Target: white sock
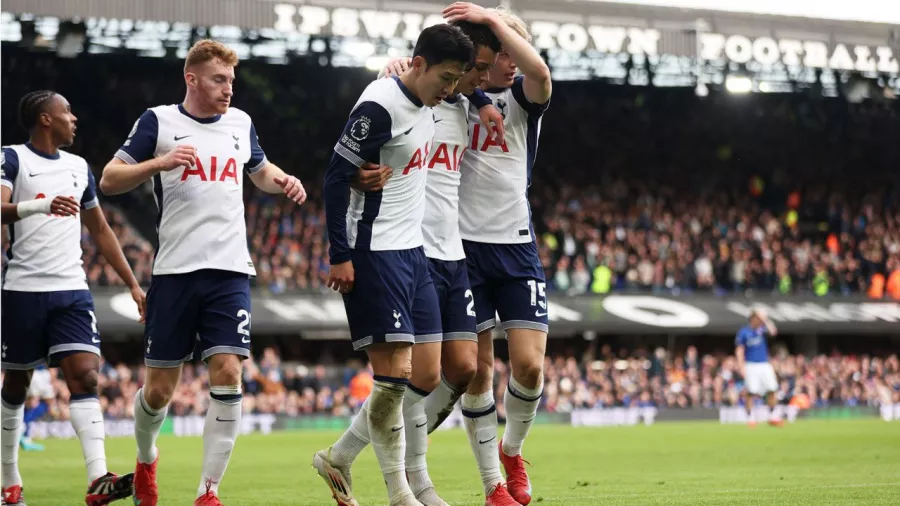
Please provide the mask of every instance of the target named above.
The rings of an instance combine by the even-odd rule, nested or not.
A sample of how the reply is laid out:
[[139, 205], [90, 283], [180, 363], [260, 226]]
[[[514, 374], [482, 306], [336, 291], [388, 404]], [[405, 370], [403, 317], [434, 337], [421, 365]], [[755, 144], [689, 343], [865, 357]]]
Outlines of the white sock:
[[427, 416], [427, 424], [428, 433], [432, 432], [451, 414], [456, 403], [462, 395], [463, 391], [457, 390], [442, 376], [441, 381], [435, 390], [430, 393], [425, 400], [425, 412]]
[[773, 421], [780, 421], [782, 417], [781, 410], [781, 406], [777, 405], [772, 408], [770, 408], [770, 420]]
[[146, 464], [151, 464], [156, 460], [158, 453], [156, 442], [162, 423], [166, 417], [168, 406], [165, 407], [158, 411], [150, 408], [145, 399], [143, 393], [143, 387], [136, 392], [134, 406], [135, 424], [135, 436], [137, 444], [137, 458], [138, 462]]
[[368, 406], [371, 398], [367, 398], [361, 407], [359, 412], [354, 418], [350, 426], [336, 443], [331, 447], [331, 457], [333, 465], [344, 466], [348, 466], [352, 464], [365, 447], [369, 445], [370, 441], [368, 422]]
[[466, 393], [462, 396], [462, 411], [464, 418], [464, 424], [471, 447], [477, 463], [484, 487], [486, 496], [499, 483], [503, 483], [496, 441], [498, 429], [497, 415], [492, 390], [484, 393], [474, 395]]
[[539, 379], [537, 386], [533, 389], [529, 389], [523, 386], [510, 374], [508, 386], [504, 396], [504, 402], [507, 421], [503, 437], [502, 452], [508, 456], [516, 456], [521, 454], [522, 447], [535, 418], [543, 388], [543, 377]]
[[405, 452], [405, 437], [402, 414], [404, 394], [406, 390], [407, 380], [383, 376], [376, 376], [367, 412], [371, 442], [388, 488], [388, 493], [391, 498], [400, 497], [411, 493], [405, 474], [404, 456]]
[[79, 399], [70, 399], [69, 405], [71, 422], [78, 438], [81, 442], [89, 484], [108, 473], [105, 451], [105, 432], [104, 421], [99, 399], [93, 396]]
[[242, 403], [242, 393], [240, 384], [232, 386], [210, 386], [210, 401], [206, 416], [203, 437], [203, 464], [200, 484], [198, 488], [198, 497], [209, 491], [216, 493], [227, 468], [241, 425]]
[[24, 430], [24, 404], [12, 405], [3, 400], [0, 409], [0, 425], [2, 425], [2, 451], [0, 457], [0, 467], [2, 467], [2, 487], [6, 488], [16, 485], [22, 486], [22, 481], [18, 467], [18, 458], [19, 442]]
[[412, 491], [417, 494], [428, 488], [433, 486], [427, 472], [426, 454], [427, 450], [427, 417], [425, 413], [425, 406], [424, 399], [428, 396], [428, 392], [419, 389], [410, 384], [404, 394], [403, 409], [403, 421], [405, 429], [406, 444], [405, 459], [405, 468]]

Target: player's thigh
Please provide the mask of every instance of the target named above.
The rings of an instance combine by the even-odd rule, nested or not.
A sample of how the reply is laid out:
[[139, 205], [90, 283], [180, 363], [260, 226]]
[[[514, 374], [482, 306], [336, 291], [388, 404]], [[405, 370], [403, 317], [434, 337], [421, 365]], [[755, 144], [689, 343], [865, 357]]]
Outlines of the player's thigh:
[[766, 364], [765, 372], [763, 378], [763, 386], [766, 392], [768, 393], [777, 391], [779, 387], [777, 377], [774, 370], [773, 366], [770, 364]]
[[510, 330], [524, 329], [547, 333], [549, 327], [548, 312], [548, 304], [546, 294], [546, 285], [542, 278], [513, 278], [509, 279], [496, 280], [492, 288], [502, 329], [509, 335]]
[[182, 363], [191, 359], [198, 331], [199, 319], [198, 299], [196, 289], [196, 273], [153, 275], [147, 294], [146, 321], [144, 335], [144, 349], [145, 363], [148, 367], [161, 368], [180, 368]]
[[343, 295], [354, 350], [363, 350], [374, 344], [385, 343], [414, 343], [416, 334], [413, 319], [413, 301], [415, 297], [418, 267], [409, 251], [353, 251], [351, 255], [355, 274], [354, 287], [350, 292]]
[[474, 302], [472, 308], [476, 314], [476, 334], [493, 329], [496, 325], [496, 307], [490, 281], [491, 271], [496, 268], [491, 261], [491, 245], [467, 241], [463, 241], [466, 257], [467, 275]]
[[48, 354], [48, 347], [45, 330], [49, 309], [49, 292], [24, 292], [3, 290], [0, 294], [0, 335], [2, 339], [2, 369], [7, 370], [30, 370], [45, 362]]
[[445, 264], [448, 283], [446, 294], [441, 307], [444, 344], [442, 350], [442, 372], [449, 382], [456, 386], [466, 386], [471, 380], [477, 370], [478, 345], [476, 329], [476, 318], [475, 301], [465, 264], [461, 261]]
[[763, 373], [756, 363], [747, 363], [746, 368], [745, 389], [749, 394], [758, 396], [764, 394], [763, 377]]
[[469, 281], [467, 270], [462, 260], [458, 262], [447, 262], [442, 266], [444, 273], [442, 282], [447, 284], [444, 290], [446, 295], [440, 300], [441, 320], [444, 341], [464, 341], [477, 342], [477, 323], [476, 302]]
[[[431, 272], [431, 268], [429, 260], [425, 258], [423, 253], [415, 256], [419, 262], [416, 275], [416, 286], [413, 302], [412, 312], [416, 343], [412, 352], [413, 369], [411, 382], [415, 387], [429, 391], [433, 390], [440, 381], [441, 345], [443, 334], [441, 319], [441, 309], [437, 290]], [[439, 277], [439, 284], [443, 282]]]
[[198, 277], [199, 301], [198, 350], [202, 360], [207, 361], [212, 355], [225, 354], [246, 358], [250, 356], [251, 334], [251, 302], [249, 277], [245, 274], [234, 272], [209, 270], [204, 272]]
[[95, 313], [93, 298], [88, 290], [53, 292], [50, 297], [51, 308], [45, 330], [48, 342], [48, 358], [50, 366], [59, 366], [61, 361], [82, 353], [87, 353], [100, 357], [100, 336]]
[[35, 397], [41, 399], [50, 399], [55, 398], [56, 394], [53, 385], [53, 379], [50, 370], [42, 368], [34, 371], [28, 391], [28, 397]]

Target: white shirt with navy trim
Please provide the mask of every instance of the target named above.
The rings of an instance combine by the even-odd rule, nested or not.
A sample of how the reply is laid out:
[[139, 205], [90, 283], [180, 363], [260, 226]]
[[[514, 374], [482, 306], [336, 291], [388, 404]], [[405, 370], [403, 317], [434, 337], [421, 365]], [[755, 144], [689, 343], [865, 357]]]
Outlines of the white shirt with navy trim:
[[[45, 292], [89, 289], [82, 263], [81, 233], [82, 224], [80, 215], [70, 217], [36, 214], [17, 221], [9, 225], [10, 245], [3, 289], [30, 292]], [[29, 144], [2, 147], [2, 174], [0, 184], [11, 189], [11, 203], [62, 196], [69, 196], [80, 202], [83, 210], [99, 206], [94, 177], [87, 162], [82, 157], [62, 151], [52, 156], [39, 151]]]
[[469, 109], [469, 151], [462, 163], [460, 193], [460, 229], [463, 240], [497, 244], [520, 244], [534, 241], [530, 208], [527, 195], [537, 151], [542, 117], [550, 102], [539, 104], [531, 103], [523, 92], [524, 76], [518, 76], [510, 88], [485, 90], [485, 93], [504, 117], [505, 140], [502, 145], [478, 120], [477, 111]]
[[425, 253], [428, 258], [447, 261], [457, 261], [465, 258], [459, 226], [459, 195], [461, 162], [468, 146], [468, 116], [469, 100], [460, 94], [446, 99], [433, 109], [435, 117], [435, 130], [433, 147], [427, 161], [426, 204], [423, 225], [424, 247]]
[[252, 174], [262, 169], [267, 162], [249, 114], [232, 107], [224, 114], [206, 118], [194, 118], [180, 104], [154, 107], [145, 111], [135, 124], [128, 138], [115, 156], [131, 165], [164, 155], [179, 145], [192, 145], [198, 152], [192, 168], [179, 167], [173, 170], [161, 172], [151, 180], [158, 209], [157, 226], [159, 246], [154, 263], [153, 275], [187, 273], [202, 269], [216, 269], [256, 275], [248, 250], [243, 195], [243, 173]]
[[[434, 133], [434, 115], [398, 78], [376, 80], [369, 85], [358, 100], [334, 149], [334, 153], [325, 175], [324, 195], [332, 265], [350, 260], [350, 250], [377, 251], [414, 249], [423, 245], [422, 225], [425, 209], [426, 166]], [[380, 192], [364, 192], [349, 189], [350, 178], [365, 161], [393, 167], [393, 175]]]

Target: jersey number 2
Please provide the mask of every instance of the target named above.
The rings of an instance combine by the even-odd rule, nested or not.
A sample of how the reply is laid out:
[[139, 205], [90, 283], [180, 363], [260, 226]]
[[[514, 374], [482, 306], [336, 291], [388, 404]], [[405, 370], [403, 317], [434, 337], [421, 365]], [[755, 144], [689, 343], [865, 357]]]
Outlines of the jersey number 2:
[[244, 319], [237, 325], [237, 332], [242, 335], [242, 343], [246, 344], [250, 342], [250, 333], [249, 328], [251, 321], [251, 314], [246, 310], [242, 309], [237, 312], [237, 317]]
[[472, 290], [466, 290], [465, 295], [464, 293], [465, 298], [469, 301], [466, 308], [467, 314], [469, 316], [475, 317], [476, 315], [474, 308], [474, 298]]

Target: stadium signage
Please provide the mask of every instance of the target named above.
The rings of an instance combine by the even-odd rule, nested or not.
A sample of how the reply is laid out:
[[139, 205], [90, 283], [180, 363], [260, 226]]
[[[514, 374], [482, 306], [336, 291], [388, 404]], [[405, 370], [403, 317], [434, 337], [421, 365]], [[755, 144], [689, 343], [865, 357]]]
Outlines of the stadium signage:
[[[552, 337], [570, 337], [587, 332], [618, 335], [656, 333], [701, 334], [732, 334], [746, 322], [751, 310], [759, 309], [765, 310], [784, 332], [857, 335], [864, 334], [900, 334], [900, 303], [893, 301], [875, 301], [862, 297], [841, 297], [823, 298], [808, 296], [785, 297], [763, 296], [753, 298], [704, 294], [689, 294], [678, 296], [639, 294], [586, 295], [570, 297], [551, 293], [548, 298], [548, 314]], [[343, 339], [347, 337], [347, 321], [342, 299], [332, 294], [293, 294], [273, 295], [257, 291], [253, 296], [253, 332], [262, 334], [285, 335], [300, 335], [306, 338]], [[128, 293], [97, 289], [94, 293], [98, 322], [105, 339], [123, 338], [128, 334], [142, 334], [143, 328], [138, 322], [138, 314]]]
[[[840, 41], [832, 46], [822, 41], [764, 37], [752, 38], [739, 34], [699, 33], [700, 53], [703, 60], [714, 61], [725, 60], [741, 64], [753, 62], [764, 65], [783, 64], [790, 67], [826, 68], [849, 71], [895, 73], [900, 72], [900, 66], [891, 47], [847, 44]], [[392, 39], [398, 37], [413, 43], [423, 28], [442, 22], [441, 15], [410, 12], [365, 10], [346, 8], [336, 8], [332, 10], [319, 6], [282, 3], [273, 6], [276, 17], [274, 28], [285, 33], [297, 32], [308, 35], [325, 35]], [[559, 49], [575, 53], [593, 49], [602, 53], [656, 56], [665, 53], [660, 43], [663, 33], [658, 29], [617, 26], [588, 25], [535, 20], [530, 23], [534, 46], [540, 49]]]

